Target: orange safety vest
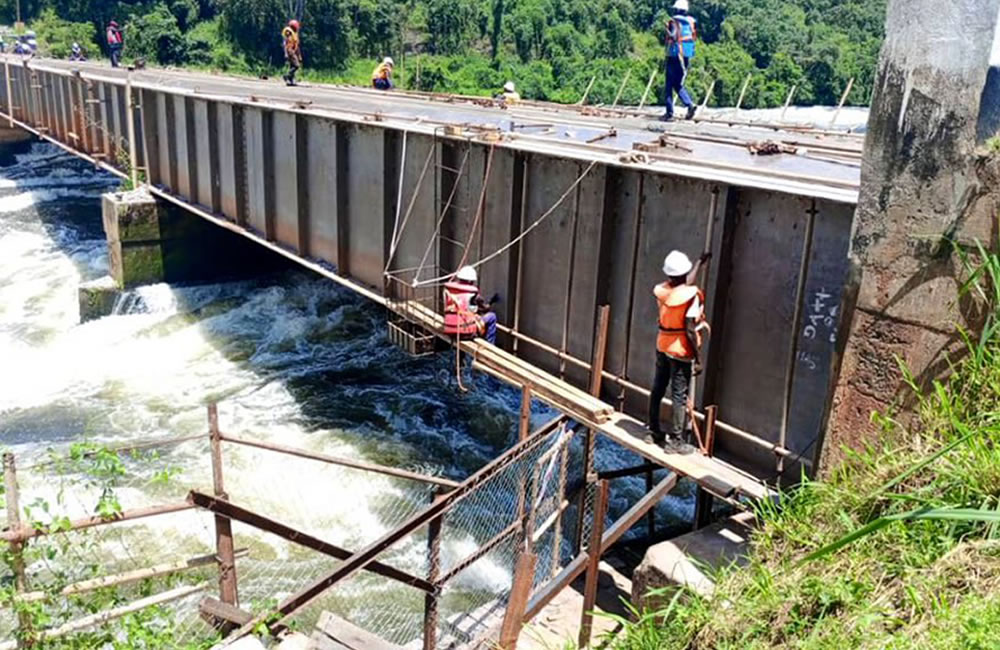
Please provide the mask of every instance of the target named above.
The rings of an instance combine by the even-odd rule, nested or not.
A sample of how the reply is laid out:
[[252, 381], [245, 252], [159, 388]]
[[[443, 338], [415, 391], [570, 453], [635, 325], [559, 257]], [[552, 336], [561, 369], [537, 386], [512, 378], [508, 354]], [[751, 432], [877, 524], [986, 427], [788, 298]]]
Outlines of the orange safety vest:
[[696, 343], [700, 349], [702, 342], [701, 330], [706, 326], [704, 312], [705, 299], [704, 294], [698, 287], [690, 285], [671, 287], [666, 282], [655, 287], [654, 292], [659, 308], [659, 333], [657, 343], [657, 350], [675, 359], [690, 360], [695, 357], [695, 350], [692, 350], [686, 334], [686, 325], [687, 313], [693, 301], [697, 298], [700, 302], [701, 307], [696, 330]]
[[444, 334], [467, 336], [480, 336], [485, 333], [485, 325], [477, 313], [477, 307], [473, 301], [479, 293], [478, 286], [457, 282], [447, 282], [444, 289]]

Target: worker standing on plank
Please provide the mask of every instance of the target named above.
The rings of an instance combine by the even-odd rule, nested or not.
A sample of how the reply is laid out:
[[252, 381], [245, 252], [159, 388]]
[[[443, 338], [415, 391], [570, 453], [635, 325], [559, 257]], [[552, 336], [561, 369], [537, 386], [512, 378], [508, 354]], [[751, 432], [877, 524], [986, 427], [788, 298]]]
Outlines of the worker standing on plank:
[[381, 63], [376, 67], [372, 74], [372, 84], [375, 89], [384, 90], [389, 90], [393, 88], [392, 78], [392, 74], [394, 66], [394, 60], [390, 57], [385, 57]]
[[456, 273], [452, 280], [444, 285], [444, 333], [463, 338], [483, 337], [488, 343], [495, 345], [497, 336], [497, 316], [492, 307], [501, 300], [496, 293], [488, 302], [482, 298], [478, 285], [478, 273], [472, 266], [465, 266]]
[[302, 61], [300, 39], [300, 24], [298, 20], [292, 19], [282, 31], [284, 54], [289, 67], [288, 73], [283, 77], [287, 85], [292, 86], [296, 86], [295, 76], [302, 65]]
[[[694, 266], [686, 254], [674, 250], [665, 258], [663, 270], [668, 280], [654, 288], [659, 314], [655, 377], [649, 403], [648, 426], [650, 433], [645, 441], [652, 444], [664, 444], [666, 451], [674, 451], [684, 443], [683, 437], [686, 427], [688, 402], [692, 377], [702, 373], [700, 353], [702, 342], [702, 331], [709, 328], [705, 318], [705, 294], [694, 284], [700, 268], [712, 255], [706, 252]], [[670, 438], [665, 440], [660, 427], [660, 405], [669, 384], [671, 388], [672, 422]]]
[[673, 6], [676, 14], [666, 23], [666, 44], [667, 48], [665, 102], [666, 111], [661, 120], [670, 122], [674, 116], [674, 92], [687, 109], [686, 119], [691, 120], [695, 116], [696, 108], [691, 97], [684, 84], [695, 50], [697, 31], [695, 19], [689, 15], [689, 0], [676, 0]]
[[124, 42], [123, 34], [117, 22], [113, 19], [108, 25], [106, 37], [112, 66], [115, 68], [120, 67], [120, 63]]

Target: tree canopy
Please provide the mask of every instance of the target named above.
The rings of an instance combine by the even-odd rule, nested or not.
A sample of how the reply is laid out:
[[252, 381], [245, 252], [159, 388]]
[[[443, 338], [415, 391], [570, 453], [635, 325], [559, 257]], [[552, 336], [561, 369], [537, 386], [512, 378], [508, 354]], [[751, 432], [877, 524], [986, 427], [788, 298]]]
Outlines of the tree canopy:
[[[271, 72], [282, 64], [280, 29], [301, 8], [302, 46], [307, 68], [337, 79], [363, 82], [377, 58], [390, 54], [397, 60], [397, 79], [408, 88], [481, 94], [496, 91], [506, 79], [515, 80], [525, 97], [576, 102], [593, 75], [592, 100], [610, 102], [627, 76], [622, 102], [638, 103], [650, 74], [658, 70], [657, 92], [662, 92], [663, 38], [671, 3], [658, 0], [304, 0], [20, 0], [24, 18], [37, 24], [42, 45], [61, 57], [68, 38], [85, 39], [90, 50], [101, 47], [106, 23], [113, 18], [126, 25], [126, 54], [165, 64], [192, 64], [259, 73]], [[692, 13], [699, 25], [698, 52], [690, 69], [689, 87], [699, 101], [714, 80], [713, 105], [734, 105], [748, 75], [751, 79], [743, 104], [748, 107], [780, 106], [794, 85], [796, 104], [835, 104], [852, 77], [856, 81], [848, 102], [863, 105], [869, 100], [884, 30], [885, 0], [692, 0]], [[0, 20], [14, 21], [14, 0], [0, 0]]]

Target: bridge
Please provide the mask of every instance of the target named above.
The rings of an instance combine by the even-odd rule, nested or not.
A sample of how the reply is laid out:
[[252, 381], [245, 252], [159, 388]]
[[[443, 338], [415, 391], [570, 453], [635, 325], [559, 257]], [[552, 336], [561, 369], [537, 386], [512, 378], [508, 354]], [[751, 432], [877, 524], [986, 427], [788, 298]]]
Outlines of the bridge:
[[[270, 81], [186, 72], [110, 70], [97, 65], [4, 58], [0, 94], [8, 125], [24, 128], [120, 175], [147, 181], [154, 195], [220, 226], [239, 233], [381, 303], [419, 302], [434, 310], [437, 283], [463, 263], [479, 264], [482, 287], [501, 294], [502, 347], [517, 358], [642, 420], [653, 372], [656, 308], [649, 291], [661, 279], [661, 259], [670, 249], [714, 253], [703, 279], [713, 335], [708, 345], [705, 382], [697, 392], [697, 407], [718, 406], [716, 453], [734, 465], [763, 479], [812, 468], [820, 450], [850, 298], [847, 248], [860, 180], [861, 137], [850, 133], [769, 123], [751, 123], [735, 114], [685, 123], [659, 124], [653, 111], [526, 102], [508, 108], [480, 98], [311, 85], [289, 88]], [[595, 358], [601, 357], [600, 382], [590, 391]], [[599, 325], [603, 306], [609, 315], [603, 338]]]

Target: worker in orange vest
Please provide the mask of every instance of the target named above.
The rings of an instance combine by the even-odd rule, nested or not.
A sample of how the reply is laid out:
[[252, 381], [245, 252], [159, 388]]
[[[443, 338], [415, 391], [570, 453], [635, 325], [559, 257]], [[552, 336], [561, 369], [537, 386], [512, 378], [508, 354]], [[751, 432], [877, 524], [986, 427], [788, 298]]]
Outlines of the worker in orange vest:
[[482, 337], [489, 343], [495, 345], [497, 334], [497, 315], [492, 308], [500, 299], [497, 293], [487, 301], [480, 294], [478, 283], [478, 274], [473, 266], [465, 266], [459, 270], [453, 278], [444, 286], [444, 333], [466, 338]]
[[302, 61], [300, 37], [300, 24], [298, 20], [292, 18], [282, 32], [283, 46], [285, 57], [289, 67], [287, 73], [283, 76], [287, 86], [293, 86], [297, 85], [295, 78], [296, 74], [302, 66]]
[[[648, 426], [650, 433], [645, 441], [652, 444], [663, 444], [667, 451], [676, 451], [685, 444], [683, 437], [687, 422], [687, 409], [692, 376], [698, 376], [702, 371], [700, 352], [703, 331], [709, 329], [705, 317], [705, 295], [694, 283], [701, 267], [712, 255], [704, 253], [697, 264], [692, 264], [688, 256], [679, 251], [673, 251], [665, 258], [663, 270], [668, 279], [654, 288], [659, 314], [655, 377], [649, 403]], [[660, 427], [660, 405], [669, 385], [671, 389], [672, 411], [672, 425], [669, 439], [665, 439]]]

